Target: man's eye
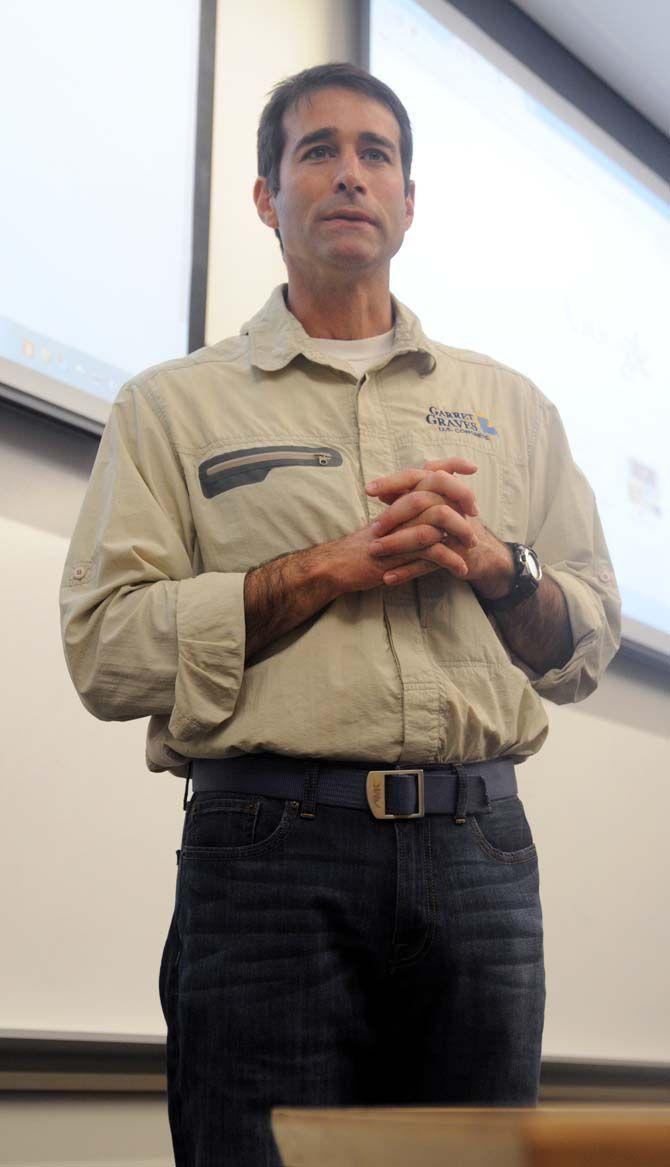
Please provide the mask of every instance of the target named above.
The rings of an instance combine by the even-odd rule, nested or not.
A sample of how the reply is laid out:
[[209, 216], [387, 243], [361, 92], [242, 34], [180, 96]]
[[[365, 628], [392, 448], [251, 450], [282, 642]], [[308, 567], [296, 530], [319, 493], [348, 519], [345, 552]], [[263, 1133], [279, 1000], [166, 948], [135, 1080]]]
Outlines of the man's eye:
[[[308, 150], [304, 157], [307, 158], [314, 154], [315, 151], [327, 151], [329, 148], [325, 146], [315, 146]], [[386, 161], [388, 161], [388, 156], [380, 150], [376, 148], [368, 148], [364, 153], [373, 153], [378, 155]]]

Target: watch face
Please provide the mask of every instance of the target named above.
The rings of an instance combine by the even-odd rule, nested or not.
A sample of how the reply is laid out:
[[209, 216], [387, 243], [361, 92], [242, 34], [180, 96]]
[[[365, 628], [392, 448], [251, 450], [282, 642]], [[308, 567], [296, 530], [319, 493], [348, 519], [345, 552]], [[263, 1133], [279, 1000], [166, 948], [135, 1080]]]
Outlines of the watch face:
[[526, 569], [534, 580], [540, 581], [541, 576], [541, 572], [538, 558], [534, 552], [529, 548], [524, 548], [524, 560]]

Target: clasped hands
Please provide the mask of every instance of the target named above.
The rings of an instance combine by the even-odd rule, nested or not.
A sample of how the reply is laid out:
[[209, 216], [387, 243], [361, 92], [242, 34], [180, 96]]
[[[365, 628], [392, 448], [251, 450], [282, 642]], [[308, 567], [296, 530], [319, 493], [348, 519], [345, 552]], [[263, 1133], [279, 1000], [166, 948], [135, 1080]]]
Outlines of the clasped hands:
[[458, 456], [444, 460], [426, 461], [421, 469], [408, 468], [366, 484], [367, 494], [378, 498], [389, 506], [370, 528], [377, 538], [369, 544], [368, 551], [376, 559], [401, 555], [415, 555], [414, 559], [385, 573], [382, 581], [391, 586], [443, 568], [457, 578], [470, 582], [481, 595], [491, 598], [507, 593], [512, 575], [512, 558], [508, 547], [494, 536], [478, 518], [479, 512], [474, 492], [457, 475], [472, 475], [478, 470], [475, 464]]

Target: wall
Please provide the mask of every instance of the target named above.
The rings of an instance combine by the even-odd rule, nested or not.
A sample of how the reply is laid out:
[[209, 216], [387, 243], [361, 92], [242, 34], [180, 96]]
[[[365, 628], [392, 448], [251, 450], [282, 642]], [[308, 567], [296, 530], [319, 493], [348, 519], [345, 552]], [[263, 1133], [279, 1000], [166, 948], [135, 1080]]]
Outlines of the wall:
[[[0, 413], [0, 535], [5, 550], [0, 625], [5, 651], [2, 742], [7, 775], [3, 809], [3, 888], [10, 893], [0, 976], [0, 1028], [163, 1034], [157, 991], [158, 964], [171, 912], [184, 783], [144, 767], [144, 721], [102, 724], [85, 712], [70, 684], [59, 644], [57, 593], [62, 565], [96, 449], [94, 440], [3, 408]], [[520, 791], [538, 844], [545, 925], [548, 993], [544, 1054], [554, 1056], [670, 1062], [670, 1018], [665, 1004], [669, 950], [665, 896], [668, 868], [662, 813], [670, 807], [667, 691], [658, 675], [622, 660], [611, 668], [597, 693], [577, 708], [549, 708], [553, 731], [541, 754], [519, 769]], [[354, 36], [355, 4], [293, 0], [286, 4], [219, 5], [208, 343], [235, 332], [285, 276], [277, 240], [258, 219], [252, 202], [257, 118], [271, 86], [284, 76], [321, 61], [346, 58]]]
[[241, 326], [264, 302], [273, 286], [287, 279], [277, 237], [258, 217], [251, 193], [257, 174], [256, 137], [259, 117], [274, 85], [302, 69], [330, 61], [355, 60], [358, 0], [295, 0], [278, 6], [257, 0], [253, 5], [220, 5], [216, 63], [217, 88], [213, 137], [213, 174], [210, 231], [211, 242], [206, 332], [208, 343], [239, 332]]

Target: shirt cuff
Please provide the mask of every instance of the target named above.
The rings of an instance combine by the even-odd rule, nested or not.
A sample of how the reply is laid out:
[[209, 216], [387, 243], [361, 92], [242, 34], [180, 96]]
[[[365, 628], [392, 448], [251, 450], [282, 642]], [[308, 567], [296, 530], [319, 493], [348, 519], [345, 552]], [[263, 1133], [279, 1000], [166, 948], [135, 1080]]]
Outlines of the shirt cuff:
[[186, 741], [215, 728], [233, 715], [244, 673], [246, 632], [244, 605], [244, 573], [222, 573], [208, 572], [193, 578], [180, 581], [177, 599], [177, 626], [178, 660], [175, 688], [175, 700], [167, 731], [174, 739]]
[[536, 674], [526, 670], [536, 692], [559, 704], [580, 701], [594, 691], [608, 661], [602, 659], [605, 617], [600, 601], [591, 587], [569, 570], [543, 566], [543, 573], [555, 581], [561, 589], [566, 600], [573, 642], [573, 654], [562, 667], [552, 669], [543, 674]]

